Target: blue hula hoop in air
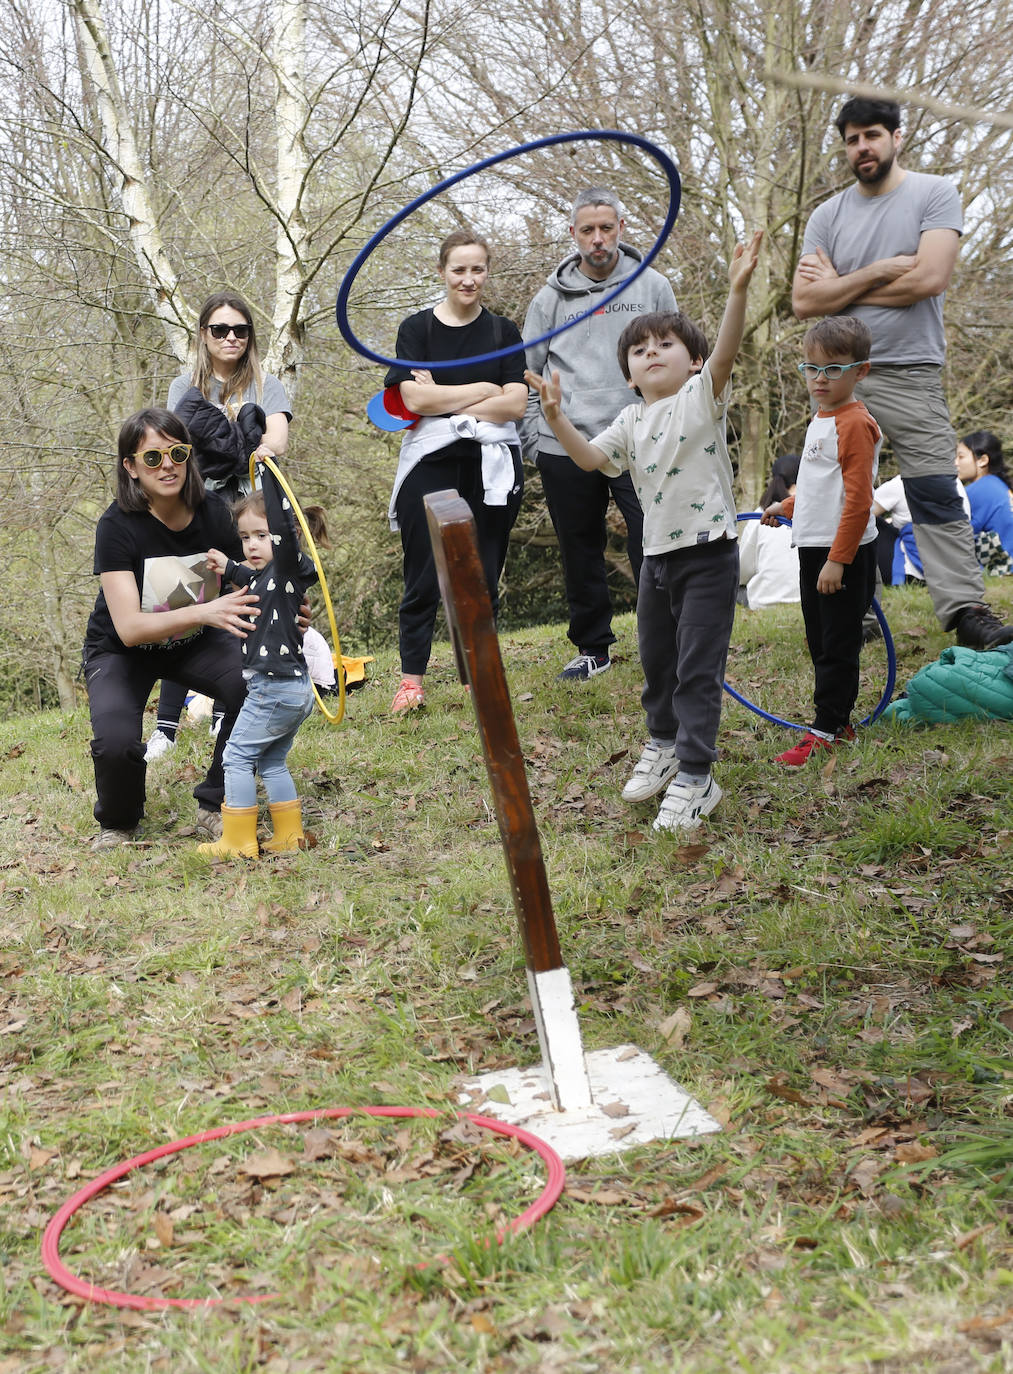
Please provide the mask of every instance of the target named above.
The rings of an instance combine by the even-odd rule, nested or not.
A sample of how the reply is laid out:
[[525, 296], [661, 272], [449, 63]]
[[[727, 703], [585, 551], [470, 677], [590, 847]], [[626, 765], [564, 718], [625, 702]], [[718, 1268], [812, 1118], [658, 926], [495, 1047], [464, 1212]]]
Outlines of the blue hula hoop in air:
[[[869, 715], [859, 722], [860, 726], [872, 725], [891, 701], [896, 681], [896, 651], [889, 627], [878, 600], [874, 598], [871, 607], [881, 628], [887, 657], [887, 677], [884, 691], [877, 705]], [[781, 718], [764, 710], [741, 694], [726, 681], [723, 683], [724, 691], [740, 704], [767, 721], [786, 728], [805, 731], [809, 726]], [[737, 521], [760, 520], [760, 512], [750, 512], [737, 515]], [[791, 521], [783, 517], [778, 517], [778, 523], [790, 527]]]
[[[681, 183], [677, 167], [666, 153], [642, 136], [615, 130], [589, 130], [556, 134], [541, 138], [487, 158], [442, 181], [414, 199], [376, 232], [355, 257], [341, 282], [336, 301], [336, 317], [339, 330], [348, 345], [362, 356], [382, 365], [436, 370], [494, 361], [545, 342], [597, 313], [624, 292], [650, 265], [665, 243], [677, 218], [681, 197]], [[559, 144], [594, 140], [629, 144], [641, 149], [657, 162], [667, 177], [670, 195], [666, 218], [655, 243], [633, 272], [612, 291], [599, 299], [588, 309], [538, 337], [469, 358], [440, 361], [389, 358], [371, 349], [355, 337], [348, 320], [348, 300], [352, 285], [371, 253], [390, 233], [416, 210], [465, 178], [520, 155]]]

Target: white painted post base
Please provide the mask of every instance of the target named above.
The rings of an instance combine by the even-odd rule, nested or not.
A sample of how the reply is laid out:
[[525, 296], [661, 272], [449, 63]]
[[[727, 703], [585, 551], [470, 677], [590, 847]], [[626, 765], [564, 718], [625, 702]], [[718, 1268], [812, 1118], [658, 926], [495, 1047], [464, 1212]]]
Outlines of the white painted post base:
[[548, 1142], [564, 1160], [608, 1155], [659, 1139], [678, 1139], [721, 1131], [721, 1125], [664, 1073], [651, 1057], [630, 1044], [584, 1055], [568, 969], [564, 967], [539, 974], [527, 972], [543, 1061], [529, 1069], [509, 1068], [484, 1073], [463, 1083], [459, 1101], [468, 1109], [524, 1128]]
[[680, 1139], [721, 1131], [721, 1125], [667, 1075], [649, 1055], [630, 1044], [585, 1055], [592, 1096], [590, 1106], [564, 1111], [554, 1110], [543, 1064], [526, 1069], [510, 1068], [487, 1072], [463, 1082], [459, 1100], [466, 1109], [524, 1128], [549, 1143], [565, 1161], [613, 1154], [659, 1139]]
[[553, 1107], [561, 1112], [591, 1107], [592, 1097], [568, 968], [564, 966], [544, 972], [526, 971], [530, 997], [543, 1059], [543, 1073]]

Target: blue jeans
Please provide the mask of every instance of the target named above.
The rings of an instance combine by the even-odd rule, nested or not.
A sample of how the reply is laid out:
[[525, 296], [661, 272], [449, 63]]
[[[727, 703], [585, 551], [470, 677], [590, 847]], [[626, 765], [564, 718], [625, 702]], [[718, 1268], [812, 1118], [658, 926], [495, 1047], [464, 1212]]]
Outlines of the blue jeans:
[[230, 809], [256, 806], [256, 772], [263, 779], [270, 804], [295, 800], [298, 794], [285, 762], [300, 726], [312, 712], [314, 701], [310, 678], [274, 678], [254, 672], [247, 685], [247, 696], [224, 751], [225, 799]]

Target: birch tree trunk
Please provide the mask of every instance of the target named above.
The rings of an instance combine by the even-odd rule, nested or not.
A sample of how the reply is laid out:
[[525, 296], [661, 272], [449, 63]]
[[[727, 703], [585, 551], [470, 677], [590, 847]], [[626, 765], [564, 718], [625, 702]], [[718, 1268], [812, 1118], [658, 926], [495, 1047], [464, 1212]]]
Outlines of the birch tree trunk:
[[306, 93], [306, 23], [305, 0], [275, 0], [272, 58], [277, 87], [275, 119], [277, 208], [275, 264], [275, 286], [271, 342], [267, 357], [267, 368], [278, 375], [291, 398], [297, 389], [303, 356], [302, 304], [305, 287], [305, 261], [308, 239], [303, 203], [307, 188], [310, 156], [305, 137], [310, 111]]
[[70, 0], [73, 16], [87, 75], [94, 89], [108, 153], [110, 174], [116, 178], [124, 215], [128, 222], [130, 239], [143, 279], [150, 283], [156, 314], [161, 323], [168, 346], [181, 363], [186, 362], [189, 330], [178, 314], [175, 297], [179, 280], [166, 253], [158, 226], [158, 217], [149, 193], [146, 176], [138, 155], [129, 112], [124, 102], [99, 0]]

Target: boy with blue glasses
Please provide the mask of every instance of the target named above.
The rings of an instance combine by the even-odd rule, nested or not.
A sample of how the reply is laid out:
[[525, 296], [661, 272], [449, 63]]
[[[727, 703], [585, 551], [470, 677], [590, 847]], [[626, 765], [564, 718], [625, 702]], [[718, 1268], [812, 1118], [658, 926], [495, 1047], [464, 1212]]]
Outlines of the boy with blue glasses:
[[871, 332], [866, 324], [852, 315], [826, 318], [807, 332], [803, 342], [805, 361], [798, 365], [816, 409], [806, 433], [795, 494], [766, 508], [761, 521], [774, 526], [779, 516], [792, 519], [792, 543], [798, 549], [800, 592], [807, 642], [815, 673], [813, 725], [795, 746], [779, 755], [775, 761], [787, 767], [803, 767], [813, 754], [824, 755], [840, 741], [855, 738], [850, 719], [858, 693], [863, 620], [874, 596], [876, 567], [875, 544], [877, 529], [872, 511], [874, 482], [882, 439], [878, 425], [853, 391], [870, 370]]

